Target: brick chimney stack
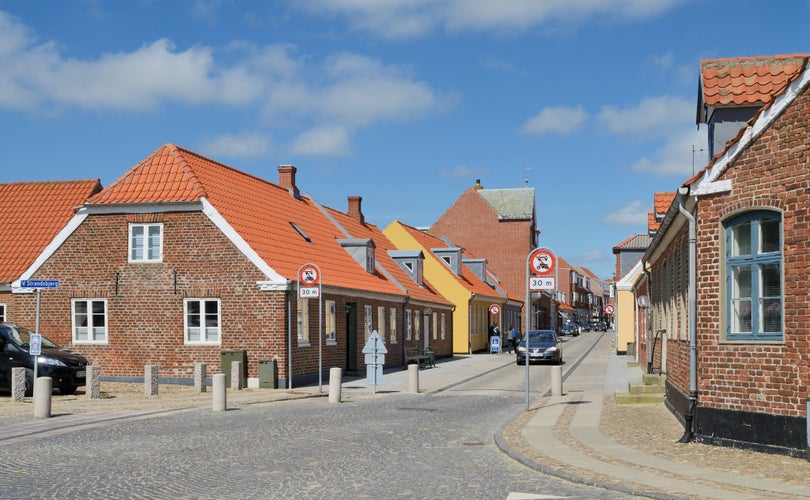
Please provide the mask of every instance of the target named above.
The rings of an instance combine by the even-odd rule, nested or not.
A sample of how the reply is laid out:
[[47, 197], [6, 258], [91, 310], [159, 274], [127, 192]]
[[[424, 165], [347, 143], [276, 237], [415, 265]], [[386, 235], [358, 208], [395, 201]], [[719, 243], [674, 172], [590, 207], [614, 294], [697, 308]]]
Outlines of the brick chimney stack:
[[279, 179], [279, 186], [291, 192], [295, 197], [299, 197], [300, 195], [298, 188], [297, 189], [295, 178], [297, 170], [293, 165], [278, 165]]
[[362, 213], [361, 205], [362, 201], [362, 197], [358, 196], [348, 196], [348, 215], [352, 217], [358, 221], [362, 224], [364, 224], [364, 217]]

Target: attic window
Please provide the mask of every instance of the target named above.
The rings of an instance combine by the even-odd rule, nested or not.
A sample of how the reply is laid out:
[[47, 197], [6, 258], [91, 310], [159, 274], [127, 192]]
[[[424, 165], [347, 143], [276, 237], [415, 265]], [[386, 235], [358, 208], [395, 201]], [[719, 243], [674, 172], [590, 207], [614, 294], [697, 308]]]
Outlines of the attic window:
[[294, 222], [290, 222], [290, 224], [306, 242], [311, 243], [311, 240], [309, 236], [295, 223]]
[[452, 258], [449, 256], [442, 256], [441, 259], [449, 266], [453, 265], [452, 264]]
[[414, 264], [415, 263], [408, 261], [402, 263], [412, 274], [414, 270]]

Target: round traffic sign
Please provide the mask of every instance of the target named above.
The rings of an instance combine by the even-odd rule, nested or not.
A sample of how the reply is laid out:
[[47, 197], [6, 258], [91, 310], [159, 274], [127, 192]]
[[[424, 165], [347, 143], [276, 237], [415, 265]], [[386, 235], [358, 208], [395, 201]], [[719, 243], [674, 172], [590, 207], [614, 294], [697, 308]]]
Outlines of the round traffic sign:
[[610, 315], [612, 315], [615, 311], [614, 305], [612, 304], [607, 304], [604, 306], [604, 310], [605, 314]]
[[547, 249], [541, 248], [533, 251], [529, 259], [529, 264], [533, 272], [538, 275], [544, 276], [549, 275], [555, 272], [556, 259], [553, 253]]
[[320, 279], [319, 271], [316, 265], [308, 264], [303, 266], [302, 266], [299, 272], [299, 281], [305, 286], [315, 286], [319, 283]]
[[489, 308], [489, 310], [490, 314], [494, 315], [498, 315], [500, 312], [500, 306], [496, 304], [492, 304]]

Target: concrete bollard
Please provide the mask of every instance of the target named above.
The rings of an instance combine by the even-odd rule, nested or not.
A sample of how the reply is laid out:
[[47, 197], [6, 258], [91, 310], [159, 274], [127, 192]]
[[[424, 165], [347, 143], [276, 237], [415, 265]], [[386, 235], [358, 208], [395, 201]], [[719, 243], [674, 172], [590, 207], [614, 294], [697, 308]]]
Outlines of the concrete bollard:
[[86, 395], [87, 399], [100, 399], [100, 365], [88, 365], [86, 372]]
[[241, 361], [231, 361], [231, 389], [235, 390], [239, 390], [243, 389], [242, 380], [242, 375], [243, 369]]
[[207, 381], [207, 367], [206, 363], [195, 363], [194, 374], [194, 387], [196, 392], [201, 393], [206, 392], [207, 388], [206, 379]]
[[16, 403], [21, 403], [25, 401], [26, 383], [26, 369], [22, 367], [12, 368], [12, 401]]
[[562, 366], [558, 365], [551, 367], [551, 382], [552, 396], [560, 396], [563, 394], [562, 375]]
[[342, 383], [342, 368], [338, 367], [334, 367], [330, 369], [329, 384], [329, 396], [328, 401], [331, 403], [341, 403]]
[[147, 397], [156, 396], [158, 395], [158, 365], [145, 365], [144, 376], [144, 393]]
[[48, 377], [40, 377], [36, 379], [34, 389], [34, 418], [47, 418], [51, 417], [52, 378]]
[[419, 393], [419, 363], [408, 365], [409, 392], [414, 393]]
[[218, 373], [213, 375], [212, 379], [213, 381], [213, 411], [225, 411], [227, 408], [227, 402], [226, 375], [223, 373]]

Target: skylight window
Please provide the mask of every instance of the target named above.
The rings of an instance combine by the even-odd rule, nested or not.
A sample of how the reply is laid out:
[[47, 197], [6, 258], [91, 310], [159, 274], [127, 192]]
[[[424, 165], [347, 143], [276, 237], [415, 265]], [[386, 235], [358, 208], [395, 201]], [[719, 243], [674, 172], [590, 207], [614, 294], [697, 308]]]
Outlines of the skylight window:
[[292, 222], [290, 222], [290, 224], [306, 242], [311, 243], [311, 239], [296, 223]]

